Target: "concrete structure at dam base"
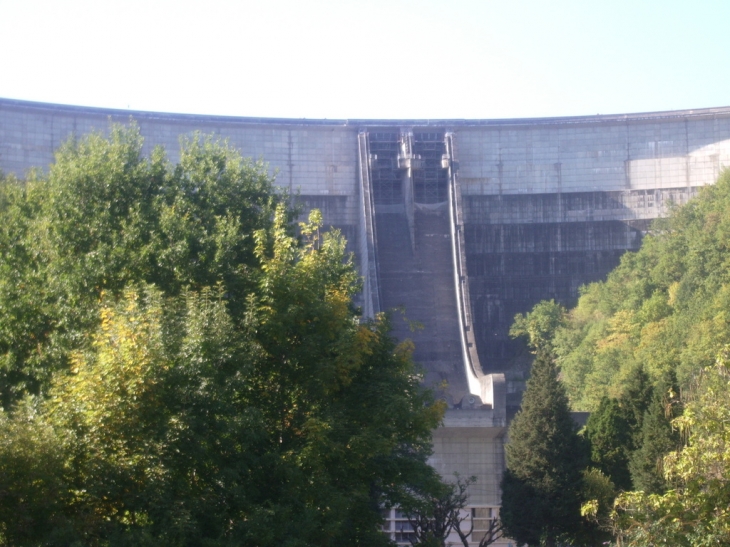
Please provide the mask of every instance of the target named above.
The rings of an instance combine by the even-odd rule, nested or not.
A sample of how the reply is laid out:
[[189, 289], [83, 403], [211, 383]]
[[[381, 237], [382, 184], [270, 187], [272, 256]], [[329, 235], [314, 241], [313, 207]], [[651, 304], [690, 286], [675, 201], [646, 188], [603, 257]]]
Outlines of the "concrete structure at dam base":
[[[507, 419], [517, 410], [530, 362], [522, 344], [507, 335], [515, 314], [529, 311], [540, 300], [553, 299], [569, 306], [575, 302], [580, 285], [603, 279], [626, 251], [637, 249], [652, 220], [666, 214], [673, 204], [685, 204], [701, 187], [713, 183], [724, 166], [730, 165], [730, 108], [564, 118], [489, 120], [308, 120], [220, 117], [96, 109], [0, 99], [0, 170], [21, 176], [31, 167], [46, 168], [53, 160], [53, 151], [66, 139], [93, 131], [108, 131], [110, 121], [124, 123], [134, 120], [145, 140], [145, 152], [163, 144], [172, 162], [177, 160], [180, 137], [199, 131], [226, 139], [245, 156], [265, 159], [278, 184], [296, 194], [304, 209], [320, 208], [326, 224], [340, 229], [348, 240], [365, 282], [360, 304], [366, 317], [390, 309], [403, 309], [407, 322], [394, 312], [394, 335], [415, 341], [414, 359], [424, 368], [424, 379], [449, 405], [442, 427], [435, 431], [432, 465], [448, 480], [454, 472], [479, 479], [470, 488], [470, 511], [475, 525], [474, 542], [499, 510]], [[408, 544], [409, 527], [401, 514], [389, 512], [386, 531], [399, 543]], [[413, 333], [409, 328], [415, 321], [423, 327]]]

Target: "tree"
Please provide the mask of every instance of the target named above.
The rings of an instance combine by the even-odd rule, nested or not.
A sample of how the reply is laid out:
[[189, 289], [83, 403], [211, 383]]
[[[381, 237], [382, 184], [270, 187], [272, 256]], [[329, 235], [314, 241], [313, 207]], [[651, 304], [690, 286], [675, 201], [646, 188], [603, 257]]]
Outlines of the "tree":
[[662, 460], [669, 453], [680, 448], [679, 432], [672, 427], [671, 421], [681, 414], [681, 404], [679, 398], [679, 392], [674, 374], [669, 371], [655, 390], [654, 396], [644, 418], [637, 450], [632, 454], [629, 465], [634, 488], [649, 494], [660, 494], [666, 492], [667, 484], [662, 471]]
[[619, 399], [604, 397], [596, 410], [590, 416], [582, 434], [586, 439], [590, 447], [590, 467], [584, 472], [583, 489], [583, 504], [581, 512], [587, 520], [582, 538], [589, 544], [600, 545], [612, 538], [612, 528], [609, 517], [616, 496], [618, 492], [631, 490], [635, 485], [633, 472], [631, 468], [637, 447], [641, 446], [642, 439], [641, 434], [645, 411], [652, 394], [652, 386], [646, 373], [639, 367], [631, 371], [629, 384]]
[[[435, 475], [428, 465], [430, 431], [439, 423], [441, 409], [421, 387], [408, 353], [397, 349], [388, 334], [387, 320], [359, 325], [350, 301], [357, 279], [344, 257], [344, 241], [335, 234], [301, 245], [286, 232], [285, 213], [281, 207], [271, 237], [259, 232], [257, 254], [261, 255], [260, 290], [249, 299], [250, 311], [242, 325], [235, 324], [221, 289], [208, 289], [165, 298], [153, 287], [128, 287], [120, 301], [103, 302], [100, 324], [87, 351], [74, 353], [70, 373], [58, 376], [49, 397], [25, 430], [52, 431], [52, 438], [68, 439], [61, 452], [63, 473], [53, 476], [66, 500], [44, 518], [45, 541], [59, 532], [55, 516], [60, 510], [67, 537], [93, 545], [239, 544], [244, 545], [378, 545], [387, 541], [378, 530], [380, 506], [401, 503], [411, 486]], [[12, 544], [22, 544], [22, 532], [6, 520], [6, 536]], [[19, 462], [12, 445], [0, 454], [0, 461]], [[19, 488], [17, 481], [10, 482], [9, 491]], [[315, 231], [304, 226], [304, 236]]]
[[488, 529], [478, 539], [472, 536], [474, 532], [474, 520], [467, 511], [468, 487], [476, 481], [476, 477], [462, 479], [456, 474], [454, 482], [443, 483], [439, 481], [430, 483], [424, 488], [417, 490], [404, 508], [415, 537], [411, 542], [414, 547], [424, 547], [428, 546], [443, 547], [451, 533], [456, 533], [465, 547], [472, 547], [475, 543], [480, 547], [487, 547], [502, 537], [502, 523], [497, 517], [489, 519]]
[[618, 400], [606, 397], [601, 402], [597, 410], [591, 414], [586, 425], [584, 434], [590, 445], [591, 453], [590, 458], [593, 465], [607, 476], [618, 489], [625, 490], [632, 490], [631, 475], [629, 471], [629, 459], [632, 447], [632, 429], [626, 410], [621, 407]]
[[556, 545], [559, 540], [574, 535], [580, 530], [581, 472], [584, 466], [584, 449], [569, 411], [567, 397], [558, 377], [557, 369], [550, 355], [540, 351], [536, 357], [522, 402], [522, 406], [509, 428], [509, 441], [506, 447], [507, 468], [502, 483], [502, 498], [501, 519], [504, 526], [504, 534], [520, 543], [535, 546], [543, 544], [549, 546]]
[[[20, 265], [23, 251], [35, 260], [26, 270], [0, 266], [1, 273], [27, 280], [40, 271], [37, 300], [23, 300], [31, 321], [38, 313], [39, 338], [16, 348], [11, 343], [24, 327], [3, 316], [0, 338], [16, 372], [33, 381], [40, 395], [32, 395], [31, 382], [14, 383], [8, 374], [4, 386], [14, 411], [0, 414], [0, 455], [0, 532], [10, 545], [79, 544], [94, 546], [385, 545], [388, 541], [379, 530], [381, 507], [402, 503], [414, 486], [435, 473], [425, 462], [430, 453], [430, 433], [442, 416], [442, 407], [421, 384], [407, 347], [394, 344], [386, 315], [364, 323], [352, 303], [360, 281], [338, 232], [321, 233], [321, 216], [315, 211], [295, 236], [290, 211], [261, 166], [247, 163], [226, 147], [202, 138], [189, 142], [179, 166], [168, 166], [160, 149], [148, 160], [141, 157], [137, 130], [115, 128], [108, 140], [98, 135], [64, 147], [47, 180], [32, 181], [24, 188], [4, 188], [7, 208], [41, 238], [37, 240], [9, 230], [0, 236], [18, 243], [7, 252]], [[5, 296], [9, 304], [12, 284], [5, 279]], [[19, 509], [32, 520], [13, 520]]]
[[478, 547], [486, 547], [493, 544], [504, 536], [503, 532], [504, 528], [501, 520], [497, 517], [493, 518], [490, 518], [487, 527], [487, 529], [480, 532], [482, 534], [478, 541], [474, 542], [474, 526], [472, 521], [468, 532], [464, 532], [462, 527], [457, 528], [456, 531], [464, 546], [465, 547], [471, 547], [475, 542]]
[[463, 519], [461, 512], [466, 505], [468, 497], [467, 488], [475, 479], [475, 476], [462, 481], [457, 475], [455, 482], [450, 484], [437, 482], [429, 485], [427, 490], [422, 489], [414, 493], [412, 500], [403, 508], [413, 531], [414, 539], [410, 540], [414, 547], [445, 547], [447, 539], [453, 530], [460, 525]]
[[647, 545], [709, 546], [730, 544], [730, 468], [727, 448], [730, 444], [730, 376], [727, 366], [728, 352], [727, 347], [715, 365], [704, 370], [696, 382], [692, 394], [686, 402], [683, 415], [674, 419], [673, 423], [687, 441], [681, 450], [670, 452], [663, 460], [664, 476], [667, 482], [667, 491], [661, 494], [651, 494], [641, 491], [624, 493], [617, 498], [613, 519], [613, 524], [621, 544], [629, 547]]
[[584, 519], [584, 527], [579, 539], [579, 544], [588, 545], [608, 545], [613, 538], [610, 515], [616, 495], [615, 485], [602, 471], [594, 467], [590, 467], [583, 470], [582, 497], [583, 503], [581, 507], [581, 515]]
[[566, 311], [564, 307], [554, 301], [554, 300], [540, 302], [529, 312], [524, 315], [517, 314], [510, 329], [510, 334], [513, 338], [526, 337], [530, 347], [535, 351], [552, 352], [552, 341], [558, 328], [564, 324]]
[[26, 393], [38, 394], [47, 391], [55, 371], [69, 369], [71, 352], [80, 349], [86, 339], [84, 333], [94, 329], [99, 322], [98, 305], [102, 292], [119, 297], [130, 282], [152, 283], [166, 295], [176, 295], [186, 288], [199, 289], [219, 283], [224, 287], [232, 314], [239, 318], [244, 311], [246, 295], [254, 289], [255, 279], [248, 269], [258, 267], [253, 236], [255, 230], [271, 228], [277, 204], [286, 202], [286, 195], [277, 193], [264, 165], [245, 160], [225, 143], [198, 135], [183, 141], [179, 165], [170, 165], [162, 148], [157, 148], [146, 158], [142, 153], [143, 141], [136, 126], [111, 126], [108, 138], [98, 132], [62, 145], [47, 176], [33, 173], [22, 185], [11, 179], [0, 181], [0, 305], [0, 317], [0, 404], [9, 410]]
[[66, 464], [73, 452], [73, 447], [62, 438], [50, 427], [37, 420], [38, 405], [31, 401], [17, 409], [12, 420], [4, 412], [0, 414], [0, 545], [68, 545], [77, 538], [73, 533], [73, 521], [67, 510], [75, 495]]

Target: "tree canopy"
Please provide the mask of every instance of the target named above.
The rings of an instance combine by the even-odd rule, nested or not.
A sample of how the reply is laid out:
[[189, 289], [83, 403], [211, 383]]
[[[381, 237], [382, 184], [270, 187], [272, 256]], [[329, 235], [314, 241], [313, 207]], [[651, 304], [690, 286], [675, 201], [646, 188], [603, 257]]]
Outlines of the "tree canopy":
[[628, 492], [619, 496], [612, 516], [614, 529], [623, 545], [630, 547], [648, 545], [670, 545], [699, 547], [730, 544], [730, 470], [728, 458], [730, 411], [730, 373], [728, 369], [728, 349], [718, 359], [716, 364], [703, 370], [698, 376], [687, 402], [683, 415], [674, 419], [674, 424], [685, 436], [686, 444], [680, 449], [669, 452], [663, 459], [663, 474], [667, 484], [659, 494], [641, 491]]
[[224, 144], [201, 136], [184, 141], [179, 165], [171, 165], [160, 148], [145, 157], [137, 128], [114, 126], [108, 138], [98, 133], [62, 146], [48, 176], [36, 175], [22, 184], [8, 179], [0, 187], [0, 307], [1, 386], [5, 410], [0, 415], [0, 545], [129, 545], [212, 546], [223, 545], [380, 545], [388, 541], [379, 530], [380, 508], [407, 501], [413, 484], [438, 483], [426, 460], [430, 452], [430, 431], [438, 425], [443, 409], [422, 386], [407, 347], [395, 346], [386, 316], [364, 323], [351, 302], [360, 282], [338, 232], [321, 233], [321, 216], [315, 211], [296, 233], [285, 195], [277, 194], [264, 165], [245, 160]]
[[22, 184], [7, 179], [0, 186], [0, 311], [0, 403], [8, 409], [25, 393], [39, 394], [48, 388], [53, 371], [68, 369], [70, 351], [79, 346], [84, 333], [98, 323], [97, 307], [102, 292], [118, 297], [129, 282], [153, 283], [164, 295], [177, 295], [184, 287], [198, 289], [220, 283], [226, 293], [230, 312], [237, 318], [243, 313], [245, 297], [254, 287], [248, 269], [256, 266], [254, 232], [271, 228], [276, 207], [287, 199], [276, 192], [263, 164], [245, 160], [229, 146], [198, 135], [183, 140], [179, 164], [171, 165], [160, 147], [147, 157], [142, 154], [143, 140], [135, 127], [112, 126], [108, 138], [98, 133], [62, 145], [47, 177], [34, 173]]

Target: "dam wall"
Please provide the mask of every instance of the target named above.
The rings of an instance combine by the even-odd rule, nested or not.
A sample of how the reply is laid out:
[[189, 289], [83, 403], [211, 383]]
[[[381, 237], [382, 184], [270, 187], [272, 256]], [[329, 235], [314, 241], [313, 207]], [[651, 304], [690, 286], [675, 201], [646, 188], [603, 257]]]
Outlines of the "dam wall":
[[54, 151], [69, 138], [80, 137], [93, 131], [108, 132], [111, 123], [129, 124], [131, 120], [137, 124], [144, 139], [143, 153], [148, 154], [156, 146], [163, 145], [171, 162], [179, 160], [180, 139], [199, 133], [225, 139], [245, 157], [264, 160], [271, 175], [275, 175], [277, 185], [296, 195], [305, 212], [313, 207], [322, 210], [326, 223], [342, 230], [355, 251], [360, 217], [357, 163], [358, 148], [357, 129], [342, 121], [308, 121], [170, 114], [55, 105], [0, 99], [0, 170], [21, 176], [32, 167], [47, 169], [52, 162]]
[[[514, 314], [528, 311], [536, 302], [549, 297], [569, 305], [577, 299], [579, 285], [604, 278], [625, 251], [637, 248], [652, 219], [666, 214], [672, 204], [686, 203], [703, 185], [712, 184], [723, 167], [730, 164], [730, 108], [604, 116], [499, 120], [307, 120], [188, 115], [100, 109], [0, 99], [0, 170], [22, 176], [31, 166], [46, 169], [53, 160], [53, 151], [66, 139], [93, 131], [107, 131], [111, 122], [136, 122], [145, 141], [145, 153], [161, 143], [172, 161], [177, 161], [180, 138], [198, 132], [224, 138], [245, 156], [265, 160], [278, 185], [296, 195], [304, 212], [315, 207], [322, 210], [325, 223], [343, 230], [366, 281], [362, 307], [367, 316], [403, 303], [409, 319], [435, 318], [419, 335], [397, 326], [397, 335], [417, 338], [417, 355], [435, 379], [454, 357], [453, 335], [446, 335], [442, 344], [434, 333], [450, 330], [441, 323], [457, 320], [435, 312], [443, 298], [432, 293], [431, 301], [406, 296], [413, 287], [397, 269], [412, 259], [412, 273], [427, 282], [447, 275], [436, 271], [449, 259], [448, 247], [434, 243], [449, 236], [445, 222], [451, 170], [459, 185], [462, 234], [473, 332], [481, 366], [485, 372], [512, 372], [522, 346], [507, 336]], [[452, 141], [448, 155], [444, 146], [447, 134]], [[514, 376], [518, 392], [521, 372]]]

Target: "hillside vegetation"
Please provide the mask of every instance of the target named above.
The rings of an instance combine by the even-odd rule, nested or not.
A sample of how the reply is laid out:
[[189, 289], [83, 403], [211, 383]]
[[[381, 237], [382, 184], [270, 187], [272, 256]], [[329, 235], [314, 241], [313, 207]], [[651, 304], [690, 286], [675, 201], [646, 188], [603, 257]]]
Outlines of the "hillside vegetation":
[[715, 185], [703, 188], [698, 197], [684, 206], [676, 208], [669, 217], [655, 222], [638, 252], [624, 254], [620, 264], [605, 281], [590, 284], [582, 288], [578, 304], [558, 320], [551, 323], [553, 330], [543, 335], [550, 337], [556, 358], [574, 410], [592, 411], [597, 409], [603, 396], [622, 397], [630, 386], [640, 368], [647, 374], [652, 384], [657, 384], [666, 373], [675, 372], [680, 386], [687, 386], [695, 373], [703, 367], [713, 364], [721, 348], [730, 341], [730, 171], [724, 171]]
[[[725, 170], [714, 186], [704, 187], [695, 199], [654, 223], [638, 252], [624, 254], [619, 266], [603, 281], [583, 287], [577, 305], [569, 311], [553, 301], [541, 301], [531, 312], [516, 317], [511, 334], [526, 337], [537, 355], [549, 354], [558, 368], [573, 409], [592, 412], [582, 433], [589, 454], [579, 495], [583, 498], [584, 535], [573, 543], [599, 545], [612, 538], [617, 544], [633, 547], [648, 545], [727, 545], [730, 540], [730, 512], [726, 510], [730, 496], [727, 413], [730, 394], [730, 374], [728, 370], [730, 343], [730, 170]], [[509, 429], [512, 444], [520, 431]]]

